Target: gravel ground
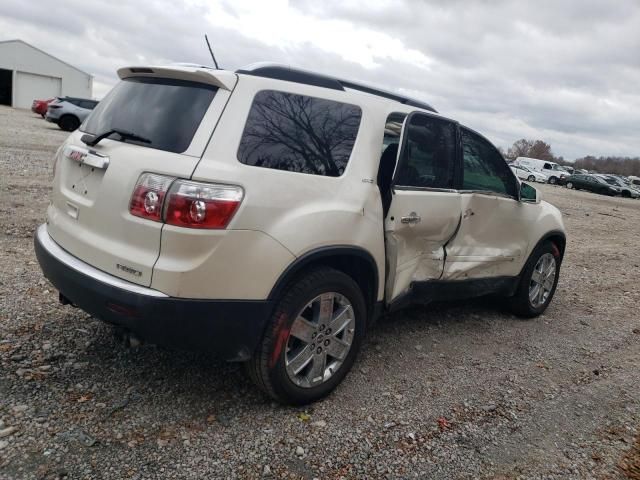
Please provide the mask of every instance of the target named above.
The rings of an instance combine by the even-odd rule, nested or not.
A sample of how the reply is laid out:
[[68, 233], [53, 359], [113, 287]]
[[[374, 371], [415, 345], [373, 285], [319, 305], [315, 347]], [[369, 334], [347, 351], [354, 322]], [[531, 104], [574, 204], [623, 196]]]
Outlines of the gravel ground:
[[110, 327], [73, 308], [58, 305], [57, 293], [41, 275], [31, 246], [34, 229], [43, 221], [51, 180], [51, 157], [66, 134], [31, 113], [0, 107], [0, 479], [40, 478], [293, 478], [640, 478], [640, 444], [636, 444], [640, 422], [640, 241], [640, 201], [606, 197], [549, 186], [538, 186], [544, 197], [564, 212], [569, 242], [556, 297], [544, 316], [525, 322], [501, 311], [495, 299], [412, 308], [382, 319], [369, 336], [352, 372], [332, 396], [305, 409], [282, 407], [267, 400], [252, 387], [237, 364], [224, 364], [207, 355], [164, 350], [147, 344], [133, 350], [117, 342]]

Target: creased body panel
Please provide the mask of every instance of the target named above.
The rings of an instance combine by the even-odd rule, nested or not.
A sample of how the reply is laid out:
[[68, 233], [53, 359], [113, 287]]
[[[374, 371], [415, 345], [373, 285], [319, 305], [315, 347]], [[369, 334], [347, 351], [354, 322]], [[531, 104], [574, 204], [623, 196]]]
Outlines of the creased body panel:
[[[386, 297], [391, 301], [407, 290], [411, 283], [439, 279], [443, 272], [445, 257], [444, 246], [456, 231], [460, 218], [460, 196], [457, 192], [443, 191], [398, 190], [395, 193], [391, 207], [385, 223], [385, 234], [388, 259], [390, 269], [387, 281]], [[405, 223], [409, 216], [415, 217], [412, 223]]]
[[561, 215], [554, 207], [544, 202], [537, 204], [522, 202], [509, 198], [479, 193], [464, 193], [462, 197], [463, 213], [459, 230], [446, 247], [447, 255], [443, 277], [444, 280], [458, 280], [518, 275], [528, 258], [537, 241], [550, 231], [563, 229]]

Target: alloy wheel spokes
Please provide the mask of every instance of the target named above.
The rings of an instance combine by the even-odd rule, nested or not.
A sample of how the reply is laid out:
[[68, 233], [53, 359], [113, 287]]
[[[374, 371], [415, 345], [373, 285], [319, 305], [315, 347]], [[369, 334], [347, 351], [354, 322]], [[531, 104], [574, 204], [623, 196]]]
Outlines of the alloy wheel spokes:
[[539, 258], [532, 273], [529, 290], [529, 300], [534, 309], [542, 306], [548, 299], [555, 284], [556, 278], [556, 261], [554, 256], [550, 253], [546, 253]]
[[352, 345], [355, 332], [355, 317], [353, 307], [346, 297], [334, 292], [320, 294], [309, 302], [297, 316], [291, 327], [287, 341], [285, 356], [285, 365], [288, 376], [298, 386], [308, 388], [318, 385], [327, 380], [338, 370], [347, 357]]

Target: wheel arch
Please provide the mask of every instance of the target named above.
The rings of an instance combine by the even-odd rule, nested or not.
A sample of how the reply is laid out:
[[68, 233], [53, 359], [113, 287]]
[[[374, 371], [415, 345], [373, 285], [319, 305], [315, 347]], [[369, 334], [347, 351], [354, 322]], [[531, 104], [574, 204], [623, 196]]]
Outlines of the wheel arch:
[[541, 244], [547, 241], [551, 241], [555, 245], [559, 252], [560, 256], [560, 264], [564, 256], [565, 251], [566, 247], [566, 236], [564, 232], [560, 230], [553, 230], [548, 232], [540, 238], [531, 251], [532, 254]]
[[347, 274], [358, 284], [362, 291], [367, 305], [367, 317], [371, 319], [375, 312], [375, 308], [379, 283], [379, 275], [377, 265], [372, 254], [363, 248], [345, 245], [337, 245], [321, 247], [310, 251], [299, 257], [290, 264], [279, 277], [269, 295], [268, 299], [275, 301], [282, 297], [288, 284], [296, 277], [315, 266], [328, 266]]

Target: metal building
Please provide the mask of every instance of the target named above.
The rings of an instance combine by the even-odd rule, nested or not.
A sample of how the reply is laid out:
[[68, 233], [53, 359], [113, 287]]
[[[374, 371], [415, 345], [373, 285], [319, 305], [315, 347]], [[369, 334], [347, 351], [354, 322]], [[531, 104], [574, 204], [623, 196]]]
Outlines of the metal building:
[[34, 99], [46, 99], [58, 96], [70, 96], [86, 98], [92, 98], [93, 76], [33, 46], [21, 40], [0, 41], [0, 105], [6, 105], [18, 108], [30, 108]]

